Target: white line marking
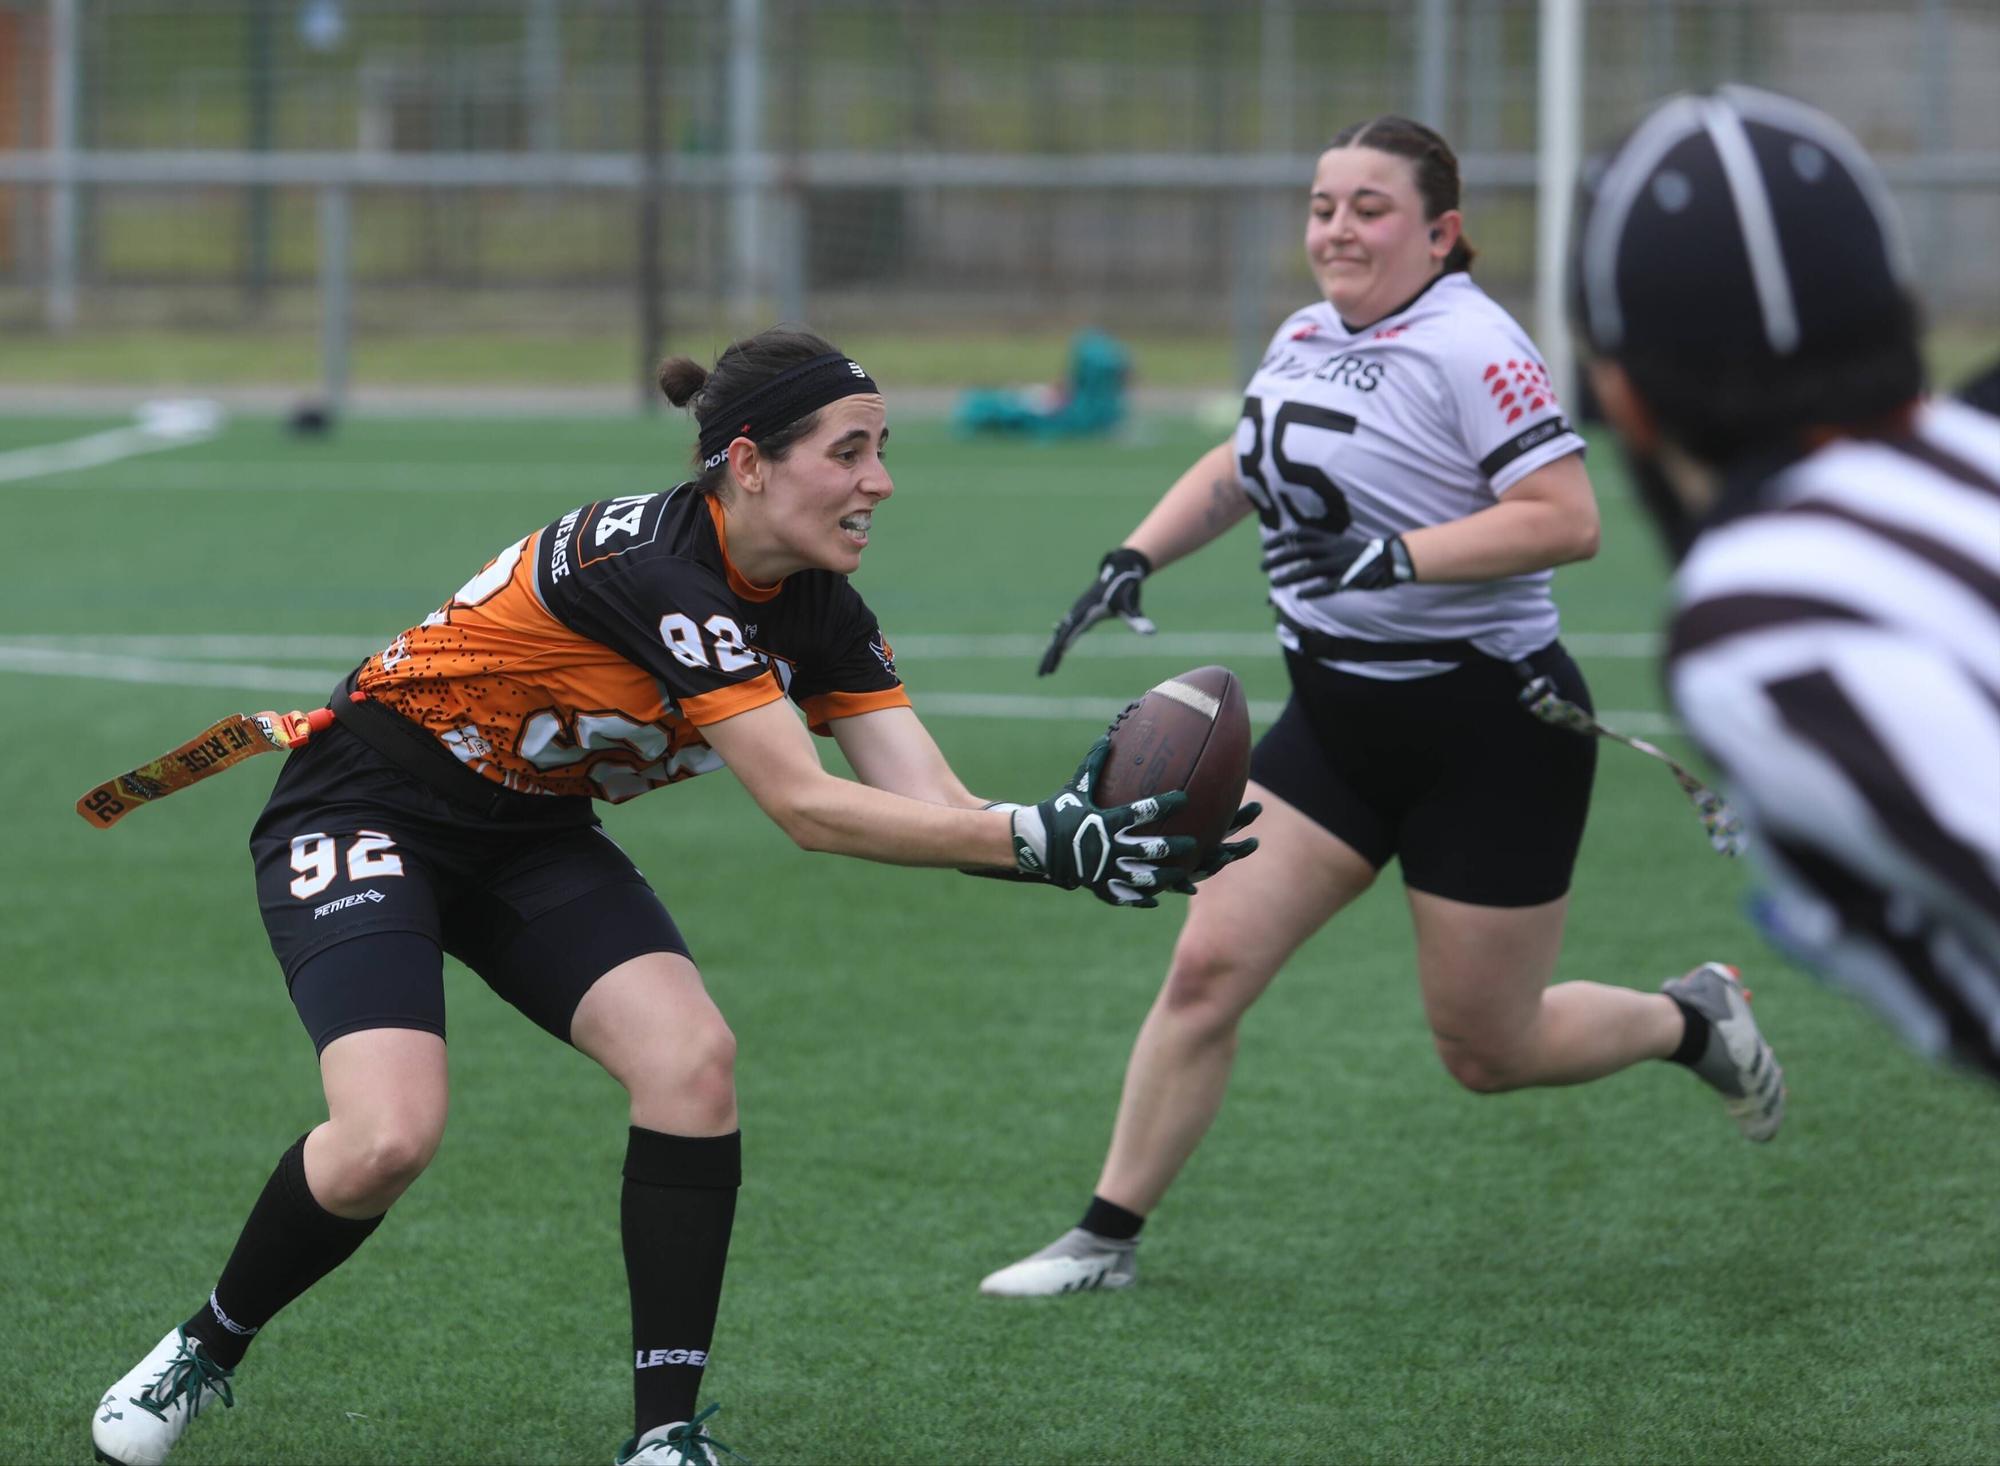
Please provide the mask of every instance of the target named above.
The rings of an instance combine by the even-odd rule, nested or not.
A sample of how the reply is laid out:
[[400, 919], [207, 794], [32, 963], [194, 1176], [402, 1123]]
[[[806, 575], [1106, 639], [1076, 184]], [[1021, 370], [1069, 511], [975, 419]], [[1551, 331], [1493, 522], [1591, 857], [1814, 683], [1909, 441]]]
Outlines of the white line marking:
[[[15, 644], [0, 644], [0, 671], [115, 682], [328, 695], [350, 667], [309, 669], [234, 662], [184, 661]], [[913, 699], [921, 716], [1017, 721], [1109, 723], [1124, 703], [1114, 698], [972, 693], [927, 692], [918, 687]], [[1603, 712], [1601, 720], [1627, 733], [1660, 735], [1677, 732], [1677, 723], [1658, 712], [1636, 710]], [[1253, 723], [1268, 725], [1278, 717], [1283, 704], [1274, 700], [1251, 700], [1248, 709]]]
[[[198, 460], [148, 466], [92, 486], [114, 492], [195, 492], [320, 493], [411, 492], [549, 494], [558, 486], [574, 496], [567, 503], [672, 488], [679, 479], [680, 457], [677, 451], [667, 461], [571, 463], [512, 461], [502, 463], [340, 460]], [[1142, 498], [1142, 491], [1096, 486], [1091, 482], [1061, 483], [1034, 480], [980, 485], [979, 498]], [[948, 498], [954, 491], [940, 486], [932, 496]]]
[[335, 670], [304, 669], [231, 662], [181, 662], [154, 658], [15, 646], [0, 646], [0, 671], [121, 682], [329, 693], [347, 669]]
[[[388, 644], [394, 632], [373, 635], [197, 634], [76, 634], [0, 636], [0, 646], [25, 647], [220, 659], [360, 659]], [[1093, 660], [1184, 659], [1264, 656], [1277, 645], [1270, 631], [1163, 632], [1149, 637], [1114, 634], [1080, 640], [1066, 656]], [[897, 659], [915, 661], [1038, 659], [1048, 640], [1041, 634], [913, 634], [890, 637]], [[1577, 655], [1610, 659], [1644, 659], [1658, 654], [1661, 639], [1653, 633], [1580, 633], [1564, 636], [1564, 645]]]
[[211, 403], [196, 401], [143, 403], [138, 424], [109, 430], [62, 442], [0, 452], [0, 483], [35, 479], [107, 464], [135, 456], [199, 443], [215, 436], [223, 422], [220, 410]]
[[[1123, 635], [1114, 630], [1107, 636], [1082, 638], [1066, 654], [1066, 658], [1101, 659], [1188, 658], [1208, 656], [1252, 656], [1271, 653], [1277, 644], [1274, 630], [1248, 631], [1162, 632], [1149, 636]], [[965, 634], [917, 634], [891, 635], [891, 644], [898, 658], [929, 659], [1037, 659], [1048, 644], [1047, 636], [1033, 633]], [[1565, 634], [1561, 641], [1573, 654], [1609, 658], [1643, 658], [1658, 655], [1662, 641], [1656, 633], [1584, 633]]]
[[0, 636], [0, 648], [103, 653], [120, 655], [217, 660], [359, 660], [390, 643], [391, 636], [375, 638], [354, 635], [150, 634], [53, 634]]
[[182, 444], [162, 440], [140, 428], [124, 427], [61, 443], [14, 450], [0, 454], [0, 483], [48, 477], [71, 471], [93, 467], [138, 455], [175, 447]]
[[[912, 690], [912, 700], [920, 716], [993, 718], [1004, 720], [1109, 722], [1125, 704], [1121, 701], [1079, 697], [1071, 698], [1005, 694], [929, 692], [920, 687]], [[1655, 710], [1611, 710], [1596, 714], [1600, 721], [1625, 733], [1646, 736], [1679, 735], [1681, 726], [1670, 716]], [[1267, 726], [1276, 720], [1285, 705], [1279, 700], [1251, 699], [1247, 705], [1252, 723]]]
[[235, 492], [277, 493], [286, 492], [416, 492], [547, 493], [556, 483], [577, 491], [580, 500], [644, 491], [663, 477], [659, 464], [588, 465], [389, 462], [345, 461], [337, 462], [216, 460], [150, 464], [92, 486], [106, 491]]

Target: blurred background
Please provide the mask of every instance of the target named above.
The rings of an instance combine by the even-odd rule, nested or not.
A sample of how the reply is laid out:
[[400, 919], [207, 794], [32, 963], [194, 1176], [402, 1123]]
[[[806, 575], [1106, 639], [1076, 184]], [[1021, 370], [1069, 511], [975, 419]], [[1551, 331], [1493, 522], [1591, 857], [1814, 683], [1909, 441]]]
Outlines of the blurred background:
[[1603, 148], [1652, 100], [1678, 89], [1744, 79], [1830, 108], [1876, 152], [1897, 189], [1930, 292], [1934, 366], [1947, 385], [1992, 352], [2000, 318], [1992, 245], [2000, 229], [2000, 9], [1988, 0], [1827, 3], [1822, 0], [1009, 0], [0, 0], [0, 387], [45, 404], [116, 386], [210, 390], [240, 399], [412, 404], [495, 391], [554, 408], [635, 407], [662, 348], [708, 354], [735, 335], [781, 318], [811, 321], [898, 391], [1053, 378], [1078, 327], [1101, 327], [1129, 346], [1140, 400], [1235, 389], [1279, 318], [1312, 296], [1300, 251], [1303, 193], [1318, 145], [1343, 123], [1400, 110], [1440, 127], [1461, 155], [1479, 277], [1554, 352], [1553, 234], [1578, 157]]

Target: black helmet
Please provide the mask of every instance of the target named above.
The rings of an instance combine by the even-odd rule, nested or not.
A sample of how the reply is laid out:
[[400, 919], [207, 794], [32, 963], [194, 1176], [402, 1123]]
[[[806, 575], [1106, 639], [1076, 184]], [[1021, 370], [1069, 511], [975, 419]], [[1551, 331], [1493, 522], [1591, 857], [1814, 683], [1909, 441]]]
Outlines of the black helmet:
[[1678, 95], [1660, 104], [1625, 138], [1586, 184], [1572, 268], [1571, 309], [1574, 326], [1595, 354], [1619, 361], [1669, 432], [1700, 457], [1721, 462], [1811, 423], [1856, 423], [1895, 410], [1923, 390], [1912, 266], [1896, 212], [1879, 172], [1855, 139], [1824, 113], [1790, 98], [1738, 85], [1708, 93]]

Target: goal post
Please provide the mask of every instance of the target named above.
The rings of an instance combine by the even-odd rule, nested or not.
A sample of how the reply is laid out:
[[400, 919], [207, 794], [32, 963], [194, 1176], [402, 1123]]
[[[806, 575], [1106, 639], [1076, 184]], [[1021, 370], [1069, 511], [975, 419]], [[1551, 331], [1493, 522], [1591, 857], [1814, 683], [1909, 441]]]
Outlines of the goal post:
[[1582, 0], [1540, 0], [1538, 49], [1537, 206], [1535, 292], [1536, 342], [1543, 354], [1558, 399], [1574, 410], [1578, 401], [1575, 363], [1565, 316], [1565, 276], [1569, 224], [1581, 162], [1584, 11]]

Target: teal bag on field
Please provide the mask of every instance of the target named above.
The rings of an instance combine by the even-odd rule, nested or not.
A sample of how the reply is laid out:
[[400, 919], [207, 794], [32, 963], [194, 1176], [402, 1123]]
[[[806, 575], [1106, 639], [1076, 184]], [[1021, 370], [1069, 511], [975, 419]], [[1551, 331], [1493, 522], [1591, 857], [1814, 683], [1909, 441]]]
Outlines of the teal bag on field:
[[954, 427], [962, 434], [999, 433], [1052, 439], [1100, 434], [1115, 429], [1125, 418], [1131, 359], [1123, 344], [1101, 331], [1080, 331], [1071, 344], [1066, 380], [1060, 385], [1013, 389], [975, 388], [965, 393], [954, 417]]

